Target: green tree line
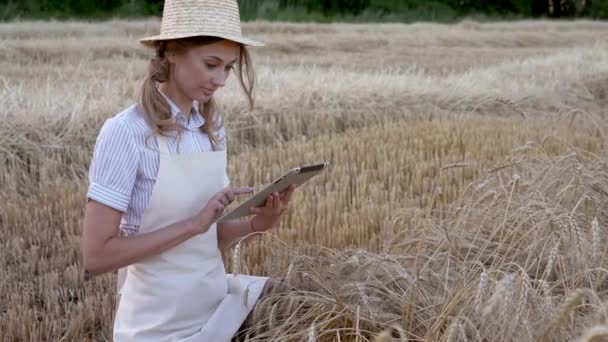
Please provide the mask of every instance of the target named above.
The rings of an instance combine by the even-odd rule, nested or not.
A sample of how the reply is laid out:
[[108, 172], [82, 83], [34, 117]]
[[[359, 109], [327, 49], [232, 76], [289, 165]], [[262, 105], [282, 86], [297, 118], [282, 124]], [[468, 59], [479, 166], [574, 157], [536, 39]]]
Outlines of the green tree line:
[[[242, 19], [247, 20], [259, 19], [297, 21], [396, 21], [409, 22], [419, 20], [449, 21], [468, 16], [514, 18], [546, 17], [565, 18], [585, 17], [596, 18], [608, 18], [608, 0], [238, 0]], [[9, 20], [17, 18], [92, 18], [158, 16], [162, 13], [163, 0], [0, 0], [0, 20]]]

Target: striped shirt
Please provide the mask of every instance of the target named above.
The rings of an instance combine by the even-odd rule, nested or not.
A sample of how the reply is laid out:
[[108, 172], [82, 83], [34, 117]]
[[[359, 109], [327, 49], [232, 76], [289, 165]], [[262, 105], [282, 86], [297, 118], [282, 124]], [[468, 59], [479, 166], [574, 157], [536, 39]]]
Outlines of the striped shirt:
[[[89, 170], [89, 187], [86, 197], [123, 212], [120, 229], [129, 236], [138, 232], [142, 215], [149, 202], [156, 180], [159, 168], [159, 151], [157, 142], [153, 136], [147, 139], [153, 130], [138, 111], [135, 104], [105, 121], [97, 138], [94, 151]], [[177, 135], [169, 137], [168, 144], [170, 154], [202, 152], [213, 151], [213, 146], [207, 134], [201, 132], [200, 127], [205, 123], [205, 119], [198, 110], [198, 103], [194, 101], [189, 118], [181, 112], [174, 102], [163, 94], [171, 108], [172, 118], [185, 129], [180, 133], [179, 140]], [[221, 149], [226, 149], [226, 136], [224, 126], [217, 133], [221, 143], [216, 148]]]

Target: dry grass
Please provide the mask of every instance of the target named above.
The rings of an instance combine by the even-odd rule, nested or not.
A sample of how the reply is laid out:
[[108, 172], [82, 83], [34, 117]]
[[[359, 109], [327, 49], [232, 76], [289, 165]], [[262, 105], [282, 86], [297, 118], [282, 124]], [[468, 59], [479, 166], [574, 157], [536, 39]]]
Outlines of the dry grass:
[[[450, 26], [433, 24], [335, 25], [248, 23], [244, 29], [269, 45], [255, 52], [259, 81], [257, 109], [248, 113], [233, 82], [220, 95], [229, 132], [229, 171], [233, 184], [260, 186], [287, 168], [302, 163], [330, 160], [331, 170], [302, 188], [278, 230], [241, 245], [236, 259], [225, 258], [228, 269], [291, 278], [304, 275], [322, 284], [323, 291], [278, 293], [261, 301], [253, 314], [250, 341], [539, 341], [600, 341], [606, 338], [608, 286], [605, 267], [608, 190], [605, 119], [608, 95], [608, 24], [593, 22], [533, 22], [481, 24], [469, 21]], [[0, 161], [0, 332], [3, 341], [105, 341], [110, 335], [115, 279], [113, 275], [85, 279], [80, 265], [79, 242], [86, 188], [86, 172], [96, 134], [104, 120], [131, 103], [145, 66], [146, 53], [133, 39], [156, 31], [157, 21], [117, 22], [106, 23], [63, 23], [33, 22], [0, 24]]]

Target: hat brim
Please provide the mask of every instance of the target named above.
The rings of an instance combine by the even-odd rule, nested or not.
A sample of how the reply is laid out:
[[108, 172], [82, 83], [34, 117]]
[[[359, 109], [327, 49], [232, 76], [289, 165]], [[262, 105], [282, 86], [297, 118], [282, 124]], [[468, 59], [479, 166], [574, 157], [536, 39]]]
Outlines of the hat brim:
[[249, 46], [265, 46], [265, 44], [241, 36], [225, 35], [214, 33], [208, 33], [203, 32], [199, 33], [190, 34], [174, 35], [159, 35], [147, 37], [140, 39], [139, 42], [143, 45], [150, 48], [154, 47], [156, 42], [161, 41], [192, 37], [201, 36], [209, 36], [221, 38], [229, 40]]

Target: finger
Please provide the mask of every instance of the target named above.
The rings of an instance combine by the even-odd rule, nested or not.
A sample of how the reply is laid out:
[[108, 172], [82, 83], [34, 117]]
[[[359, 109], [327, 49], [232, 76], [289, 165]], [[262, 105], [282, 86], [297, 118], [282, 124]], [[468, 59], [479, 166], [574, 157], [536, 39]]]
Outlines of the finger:
[[250, 208], [249, 209], [250, 213], [253, 214], [258, 214], [262, 211], [261, 210], [260, 208], [252, 207]]
[[284, 195], [282, 198], [282, 202], [285, 204], [288, 204], [291, 199], [292, 196], [295, 191], [295, 185], [291, 185], [289, 189]]
[[279, 195], [278, 193], [274, 193], [273, 205], [273, 209], [275, 209], [279, 208], [279, 202], [280, 204]]
[[286, 207], [290, 204], [291, 198], [291, 196], [287, 196], [281, 200], [282, 205], [285, 207]]
[[291, 192], [293, 192], [294, 186], [293, 184], [289, 186], [286, 191], [281, 192], [281, 199], [282, 199], [286, 196]]
[[251, 187], [239, 187], [237, 188], [230, 188], [231, 191], [236, 195], [251, 193], [255, 190]]
[[219, 202], [215, 208], [216, 215], [217, 214], [218, 214], [222, 213], [225, 207], [223, 204], [220, 203]]
[[235, 195], [234, 191], [230, 190], [227, 190], [225, 193], [226, 197], [229, 201], [230, 203], [234, 201], [235, 199]]
[[225, 206], [229, 205], [231, 201], [228, 199], [226, 195], [223, 196], [219, 198], [219, 202]]
[[273, 204], [273, 195], [271, 194], [267, 196], [265, 207], [268, 208], [272, 208]]

